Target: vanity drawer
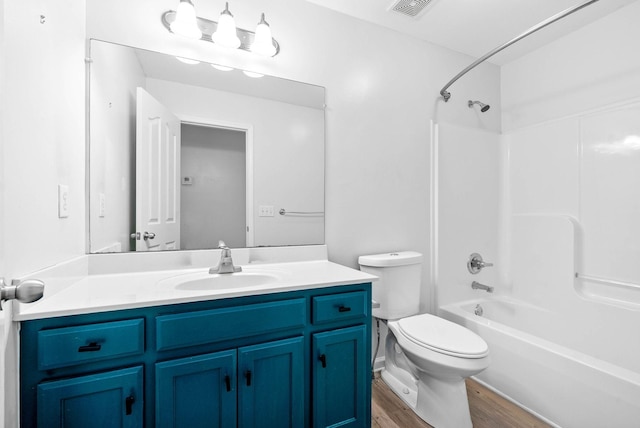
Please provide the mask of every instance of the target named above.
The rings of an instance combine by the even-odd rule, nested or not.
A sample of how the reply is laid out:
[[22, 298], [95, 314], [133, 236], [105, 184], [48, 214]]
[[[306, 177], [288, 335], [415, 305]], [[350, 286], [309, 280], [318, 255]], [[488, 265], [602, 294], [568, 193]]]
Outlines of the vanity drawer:
[[43, 370], [103, 360], [113, 358], [144, 354], [144, 318], [136, 319], [53, 329], [38, 331], [37, 336], [38, 369]]
[[370, 302], [367, 301], [367, 294], [363, 291], [352, 292], [313, 297], [312, 310], [312, 323], [319, 324], [354, 318], [362, 317], [368, 314], [368, 306]]
[[156, 316], [156, 349], [161, 351], [211, 343], [232, 339], [254, 336], [276, 331], [295, 328], [303, 328], [306, 323], [306, 306], [304, 298], [231, 307], [170, 315]]

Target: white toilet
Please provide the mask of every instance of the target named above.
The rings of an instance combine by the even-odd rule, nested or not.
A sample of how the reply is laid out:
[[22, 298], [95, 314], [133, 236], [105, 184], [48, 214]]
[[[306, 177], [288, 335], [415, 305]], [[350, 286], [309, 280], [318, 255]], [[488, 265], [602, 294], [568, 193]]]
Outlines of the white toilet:
[[403, 252], [361, 256], [358, 260], [362, 271], [378, 276], [380, 280], [373, 284], [371, 298], [381, 306], [373, 309], [373, 316], [387, 321], [388, 331], [385, 347], [385, 366], [381, 374], [383, 380], [421, 418], [436, 428], [461, 428], [472, 427], [464, 379], [482, 371], [489, 366], [489, 351], [486, 342], [473, 332], [457, 324], [429, 314], [419, 314], [422, 255], [416, 252], [407, 251]]

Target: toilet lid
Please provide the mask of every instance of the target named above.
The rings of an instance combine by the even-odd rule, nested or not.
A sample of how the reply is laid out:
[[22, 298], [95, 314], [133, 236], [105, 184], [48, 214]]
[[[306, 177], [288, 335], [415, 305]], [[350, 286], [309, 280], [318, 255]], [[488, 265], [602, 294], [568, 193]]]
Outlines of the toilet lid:
[[401, 319], [398, 321], [399, 329], [408, 339], [419, 345], [440, 353], [465, 358], [481, 358], [488, 355], [488, 345], [481, 337], [464, 327], [439, 317], [428, 314], [422, 314]]

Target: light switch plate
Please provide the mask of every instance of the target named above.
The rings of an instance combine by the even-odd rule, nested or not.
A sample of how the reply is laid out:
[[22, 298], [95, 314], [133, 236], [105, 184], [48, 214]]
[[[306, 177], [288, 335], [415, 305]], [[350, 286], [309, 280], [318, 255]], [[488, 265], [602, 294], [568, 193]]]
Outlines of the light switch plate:
[[59, 218], [67, 218], [69, 215], [69, 189], [68, 185], [58, 184], [58, 214]]

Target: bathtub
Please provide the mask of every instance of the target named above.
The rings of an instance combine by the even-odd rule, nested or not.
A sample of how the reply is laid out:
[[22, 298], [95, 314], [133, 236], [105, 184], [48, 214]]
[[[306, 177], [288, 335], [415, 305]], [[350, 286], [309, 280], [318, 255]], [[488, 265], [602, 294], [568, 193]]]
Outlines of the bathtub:
[[618, 428], [640, 428], [640, 312], [587, 303], [583, 305], [570, 317], [508, 297], [494, 296], [488, 299], [469, 301], [441, 306], [439, 316], [465, 326], [480, 335], [490, 346], [491, 363], [488, 369], [476, 376], [479, 381], [554, 426], [569, 428], [611, 427]]

